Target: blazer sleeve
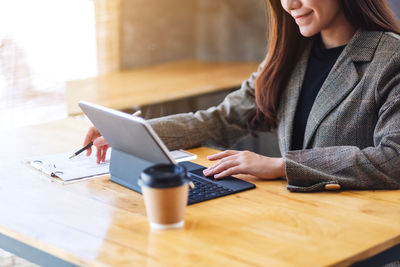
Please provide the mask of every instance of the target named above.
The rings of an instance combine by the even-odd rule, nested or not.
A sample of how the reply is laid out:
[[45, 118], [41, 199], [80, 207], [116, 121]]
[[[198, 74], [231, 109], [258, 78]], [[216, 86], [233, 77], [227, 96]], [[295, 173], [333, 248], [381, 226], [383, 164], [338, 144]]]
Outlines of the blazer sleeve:
[[399, 57], [395, 57], [387, 66], [385, 73], [380, 79], [378, 86], [375, 100], [378, 107], [378, 120], [374, 130], [374, 146], [363, 149], [353, 146], [323, 147], [297, 151], [290, 151], [285, 154], [287, 178], [288, 182], [288, 190], [292, 191], [303, 192], [317, 191], [324, 190], [326, 184], [339, 184], [342, 189], [400, 189], [400, 68], [400, 62]]
[[212, 145], [228, 147], [234, 143], [241, 137], [247, 134], [247, 118], [256, 108], [254, 92], [255, 92], [255, 81], [264, 64], [263, 60], [256, 72], [252, 73], [250, 77], [242, 83], [241, 88], [233, 92], [226, 96], [222, 103], [215, 107], [193, 113], [189, 113], [177, 114], [149, 120], [150, 124], [170, 150], [183, 148], [187, 148], [205, 145]]

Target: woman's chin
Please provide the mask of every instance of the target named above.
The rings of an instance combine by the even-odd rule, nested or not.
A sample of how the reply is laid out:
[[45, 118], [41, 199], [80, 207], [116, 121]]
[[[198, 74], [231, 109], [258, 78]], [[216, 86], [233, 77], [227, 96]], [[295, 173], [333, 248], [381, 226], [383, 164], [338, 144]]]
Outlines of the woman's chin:
[[311, 27], [299, 27], [300, 32], [302, 36], [307, 37], [311, 37], [318, 33], [318, 31], [311, 29], [309, 28]]

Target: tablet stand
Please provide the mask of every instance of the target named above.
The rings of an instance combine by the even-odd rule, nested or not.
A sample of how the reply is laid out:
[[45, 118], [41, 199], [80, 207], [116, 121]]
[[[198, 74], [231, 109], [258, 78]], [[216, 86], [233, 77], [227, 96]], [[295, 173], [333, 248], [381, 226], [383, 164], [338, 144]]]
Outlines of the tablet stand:
[[138, 180], [142, 171], [146, 168], [154, 164], [154, 163], [142, 159], [126, 153], [117, 149], [113, 148], [111, 153], [110, 166], [110, 173], [111, 177], [110, 180], [123, 186], [131, 189], [137, 192], [141, 193], [141, 189], [138, 184]]

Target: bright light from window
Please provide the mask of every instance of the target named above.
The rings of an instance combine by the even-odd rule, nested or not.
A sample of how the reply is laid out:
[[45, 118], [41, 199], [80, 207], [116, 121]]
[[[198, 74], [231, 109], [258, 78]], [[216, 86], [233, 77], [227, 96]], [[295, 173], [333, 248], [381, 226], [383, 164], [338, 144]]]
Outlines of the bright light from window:
[[0, 0], [0, 114], [1, 128], [13, 127], [61, 118], [66, 116], [64, 97], [64, 90], [66, 81], [86, 78], [97, 75], [97, 58], [94, 4], [93, 0]]
[[[10, 77], [10, 73], [4, 75], [6, 71], [16, 72], [12, 78], [25, 78], [17, 75], [24, 74], [31, 77], [32, 89], [36, 91], [46, 91], [59, 90], [61, 85], [67, 80], [78, 79], [96, 75], [97, 70], [94, 8], [92, 0], [15, 0], [1, 0], [0, 5], [0, 41], [4, 53], [20, 53], [16, 55], [7, 55], [3, 58], [3, 75]], [[9, 65], [4, 67], [4, 63]], [[3, 80], [0, 84], [4, 84]]]

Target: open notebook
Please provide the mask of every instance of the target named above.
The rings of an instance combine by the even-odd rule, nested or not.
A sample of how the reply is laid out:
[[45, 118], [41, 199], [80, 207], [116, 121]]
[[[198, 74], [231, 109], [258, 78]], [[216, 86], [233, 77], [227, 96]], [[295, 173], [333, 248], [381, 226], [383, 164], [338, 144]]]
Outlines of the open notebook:
[[[69, 182], [91, 177], [94, 177], [110, 173], [109, 172], [111, 149], [108, 150], [106, 156], [106, 161], [99, 164], [96, 163], [96, 149], [93, 145], [92, 149], [92, 153], [90, 157], [86, 157], [86, 152], [84, 152], [71, 159], [69, 159], [73, 152], [69, 152], [35, 157], [30, 158], [26, 160], [27, 163], [36, 169], [52, 177], [57, 178], [64, 182]], [[196, 159], [196, 155], [183, 150], [170, 151], [176, 162], [186, 161]]]

